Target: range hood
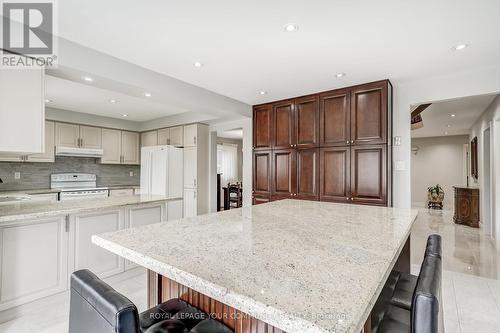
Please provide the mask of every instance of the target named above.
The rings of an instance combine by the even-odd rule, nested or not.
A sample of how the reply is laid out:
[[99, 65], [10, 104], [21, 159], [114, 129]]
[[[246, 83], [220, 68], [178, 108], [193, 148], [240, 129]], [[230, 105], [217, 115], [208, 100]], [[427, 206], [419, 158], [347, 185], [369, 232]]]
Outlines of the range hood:
[[71, 147], [57, 146], [56, 149], [56, 156], [80, 157], [85, 157], [98, 158], [102, 157], [103, 153], [103, 149], [78, 148]]

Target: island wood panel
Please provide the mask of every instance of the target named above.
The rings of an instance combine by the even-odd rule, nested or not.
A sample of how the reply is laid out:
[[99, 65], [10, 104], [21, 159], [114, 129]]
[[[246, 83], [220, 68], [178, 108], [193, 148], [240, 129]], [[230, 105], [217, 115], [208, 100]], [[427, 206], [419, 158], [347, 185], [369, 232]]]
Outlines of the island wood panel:
[[294, 106], [295, 110], [295, 139], [296, 137], [295, 147], [302, 148], [319, 147], [319, 101], [318, 96], [306, 96], [295, 100]]
[[253, 127], [253, 145], [254, 149], [270, 149], [272, 144], [272, 107], [269, 103], [268, 105], [264, 105], [254, 108], [253, 113], [254, 126]]
[[293, 115], [294, 105], [292, 101], [285, 101], [273, 105], [273, 125], [272, 129], [273, 133], [273, 148], [277, 149], [281, 149], [292, 148], [295, 142], [294, 137], [294, 119]]

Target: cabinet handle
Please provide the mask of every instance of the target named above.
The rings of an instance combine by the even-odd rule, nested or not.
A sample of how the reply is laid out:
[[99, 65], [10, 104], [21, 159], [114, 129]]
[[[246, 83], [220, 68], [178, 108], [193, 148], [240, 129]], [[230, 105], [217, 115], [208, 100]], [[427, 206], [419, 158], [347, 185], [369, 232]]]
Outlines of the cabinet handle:
[[65, 231], [68, 232], [69, 232], [69, 215], [66, 215], [65, 218]]
[[353, 140], [351, 140], [351, 144], [352, 144], [356, 141]]
[[83, 147], [84, 145], [84, 140], [82, 137], [80, 140], [80, 146]]
[[194, 191], [193, 194], [194, 199], [196, 199], [196, 191]]
[[197, 186], [197, 181], [195, 178], [193, 181], [194, 186]]
[[351, 142], [348, 140], [345, 142], [348, 144]]
[[293, 144], [292, 144], [289, 146], [293, 148]]
[[169, 137], [167, 140], [167, 145], [170, 145], [170, 141], [171, 142]]
[[193, 137], [194, 141], [193, 139], [195, 146], [197, 143], [197, 137], [195, 136]]

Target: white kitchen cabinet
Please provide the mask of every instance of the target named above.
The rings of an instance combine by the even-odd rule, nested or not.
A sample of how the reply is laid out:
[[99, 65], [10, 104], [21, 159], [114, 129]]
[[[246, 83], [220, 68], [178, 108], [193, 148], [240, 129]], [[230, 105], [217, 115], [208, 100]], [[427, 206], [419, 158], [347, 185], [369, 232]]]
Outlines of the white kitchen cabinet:
[[80, 147], [83, 148], [98, 149], [102, 149], [102, 129], [98, 127], [86, 126], [79, 126]]
[[139, 133], [134, 132], [122, 131], [122, 164], [129, 164], [131, 165], [136, 164], [140, 164], [140, 149], [139, 144], [140, 138]]
[[0, 311], [66, 290], [68, 283], [68, 233], [66, 229], [66, 217], [55, 217], [31, 221], [17, 221], [11, 224], [3, 225], [0, 229], [0, 261], [1, 265], [0, 274]]
[[198, 181], [197, 180], [197, 174], [198, 164], [197, 166], [198, 148], [196, 147], [189, 147], [184, 149], [183, 153], [184, 159], [184, 188], [197, 188]]
[[169, 128], [170, 135], [169, 139], [170, 137], [169, 145], [178, 146], [183, 146], [184, 144], [184, 127], [182, 126], [175, 126], [177, 127], [173, 127]]
[[25, 155], [9, 154], [2, 153], [1, 155], [0, 153], [0, 161], [5, 162], [23, 162], [25, 158]]
[[122, 209], [112, 209], [110, 210], [93, 213], [70, 215], [70, 234], [71, 239], [70, 244], [74, 244], [74, 246], [70, 246], [71, 262], [72, 271], [83, 269], [89, 269], [101, 278], [107, 277], [124, 271], [124, 259], [92, 243], [91, 236], [107, 232], [116, 231], [124, 228], [124, 218]]
[[101, 158], [101, 164], [121, 164], [121, 157], [122, 135], [120, 130], [106, 129], [102, 129], [102, 144], [103, 154]]
[[[167, 213], [166, 212], [166, 207], [165, 203], [155, 203], [136, 207], [134, 207], [127, 209], [127, 215], [126, 228], [130, 228], [144, 226], [149, 224], [158, 223], [166, 220]], [[131, 269], [137, 267], [137, 265], [125, 259], [125, 269]]]
[[184, 212], [184, 217], [191, 217], [196, 216], [198, 215], [197, 190], [195, 189], [184, 189], [184, 196], [183, 200]]
[[26, 159], [29, 162], [47, 162], [51, 163], [55, 162], [55, 123], [51, 121], [45, 121], [45, 147], [44, 152], [40, 154], [28, 155]]
[[63, 123], [56, 123], [55, 126], [56, 134], [55, 136], [56, 146], [71, 147], [75, 147], [75, 148], [79, 146], [80, 132], [80, 126], [75, 124]]
[[179, 200], [171, 201], [167, 202], [167, 221], [171, 221], [181, 219], [183, 218], [183, 199]]
[[155, 146], [158, 145], [158, 131], [154, 130], [156, 131], [150, 131], [141, 133], [141, 147], [151, 146]]
[[44, 122], [45, 118], [44, 91], [44, 87], [45, 81], [43, 68], [35, 68], [33, 69], [2, 69], [0, 75], [0, 152], [13, 155], [23, 155], [37, 153], [42, 153], [44, 148]]
[[124, 197], [133, 196], [134, 194], [134, 190], [133, 188], [130, 188], [126, 189], [110, 189], [109, 192], [109, 196], [112, 197]]
[[168, 128], [158, 129], [158, 145], [170, 145], [170, 129]]
[[183, 143], [184, 147], [190, 147], [197, 146], [198, 136], [198, 124], [194, 124], [190, 125], [184, 126], [183, 132], [183, 138], [184, 136]]

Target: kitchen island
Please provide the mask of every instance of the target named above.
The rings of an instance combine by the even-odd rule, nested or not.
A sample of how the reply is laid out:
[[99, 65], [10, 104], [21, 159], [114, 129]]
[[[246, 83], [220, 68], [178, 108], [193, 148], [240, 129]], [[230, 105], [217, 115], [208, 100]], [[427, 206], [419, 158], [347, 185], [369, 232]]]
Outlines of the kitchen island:
[[68, 289], [69, 276], [75, 270], [89, 268], [101, 277], [107, 277], [131, 270], [137, 266], [93, 244], [90, 239], [93, 234], [119, 230], [182, 217], [182, 198], [173, 198], [162, 196], [130, 196], [128, 197], [112, 197], [54, 202], [50, 200], [24, 200], [16, 203], [0, 204], [0, 311], [24, 304], [48, 296], [63, 292]]
[[150, 273], [149, 282], [150, 306], [177, 296], [210, 313], [223, 314], [222, 320], [237, 332], [253, 332], [324, 333], [341, 332], [358, 333], [367, 327], [371, 310], [389, 274], [396, 264], [405, 270], [409, 270], [409, 235], [418, 212], [412, 210], [295, 200], [283, 200], [260, 205], [156, 224], [93, 236], [94, 243], [122, 257], [148, 269]]

